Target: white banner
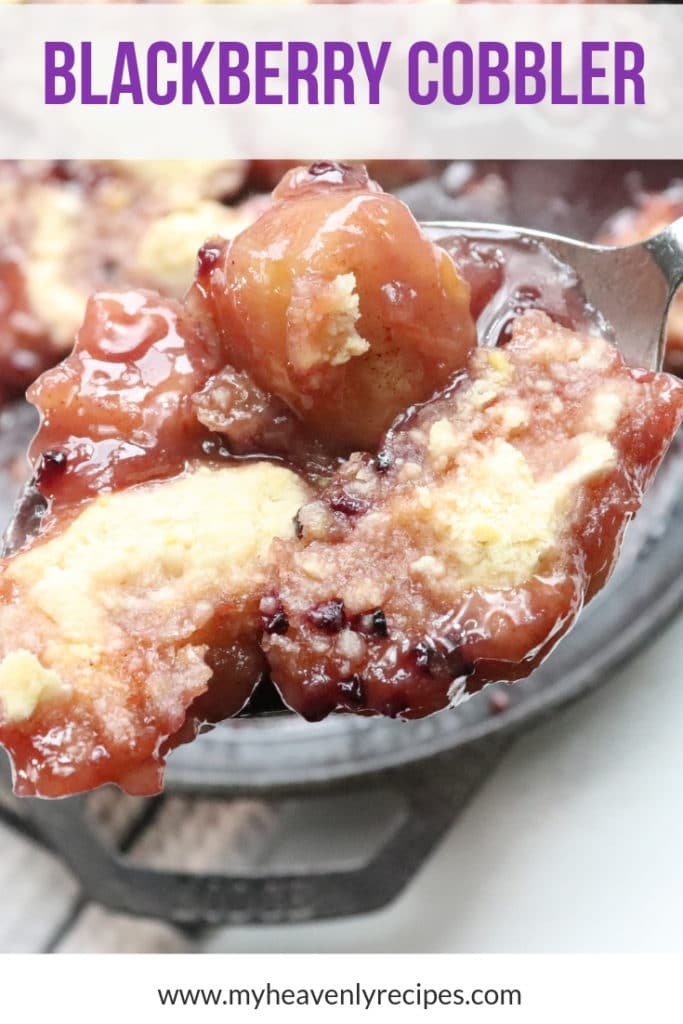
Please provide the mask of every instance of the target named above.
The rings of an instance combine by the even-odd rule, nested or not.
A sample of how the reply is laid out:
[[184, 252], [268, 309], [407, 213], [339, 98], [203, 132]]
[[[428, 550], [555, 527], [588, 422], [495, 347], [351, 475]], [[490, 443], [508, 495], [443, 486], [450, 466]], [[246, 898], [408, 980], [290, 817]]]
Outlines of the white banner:
[[680, 982], [683, 956], [581, 956], [319, 955], [95, 956], [79, 955], [70, 957], [8, 956], [0, 959], [3, 1017], [8, 1020], [49, 1020], [51, 1024], [118, 1024], [123, 1020], [159, 1024], [175, 1021], [211, 1021], [315, 1022], [332, 1020], [395, 1021], [522, 1022], [526, 1024], [561, 1024], [652, 1021], [658, 1024], [678, 1024], [683, 1018]]
[[18, 158], [315, 158], [332, 155], [350, 158], [682, 158], [683, 9], [672, 6], [590, 5], [219, 5], [0, 5], [0, 156]]

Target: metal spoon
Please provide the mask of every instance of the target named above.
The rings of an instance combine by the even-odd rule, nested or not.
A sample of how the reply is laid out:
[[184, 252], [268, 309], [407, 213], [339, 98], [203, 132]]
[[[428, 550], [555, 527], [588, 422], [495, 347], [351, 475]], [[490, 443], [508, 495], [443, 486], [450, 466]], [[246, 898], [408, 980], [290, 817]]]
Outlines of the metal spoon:
[[426, 222], [421, 225], [423, 231], [434, 242], [441, 243], [456, 235], [470, 235], [483, 236], [492, 241], [537, 241], [560, 261], [575, 270], [581, 282], [587, 300], [604, 317], [627, 364], [654, 370], [661, 369], [664, 360], [666, 318], [672, 298], [683, 281], [683, 217], [644, 242], [621, 247], [595, 245], [549, 233], [508, 226], [466, 222]]

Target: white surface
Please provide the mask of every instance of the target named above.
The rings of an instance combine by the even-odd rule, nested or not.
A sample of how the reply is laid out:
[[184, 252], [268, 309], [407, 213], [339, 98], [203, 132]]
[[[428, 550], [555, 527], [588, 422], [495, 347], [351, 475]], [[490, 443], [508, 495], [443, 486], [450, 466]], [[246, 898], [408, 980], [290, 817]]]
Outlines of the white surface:
[[623, 669], [601, 690], [518, 742], [402, 897], [388, 910], [361, 918], [299, 926], [238, 928], [216, 932], [201, 943], [207, 952], [648, 952], [683, 952], [683, 619], [679, 617], [654, 644]]

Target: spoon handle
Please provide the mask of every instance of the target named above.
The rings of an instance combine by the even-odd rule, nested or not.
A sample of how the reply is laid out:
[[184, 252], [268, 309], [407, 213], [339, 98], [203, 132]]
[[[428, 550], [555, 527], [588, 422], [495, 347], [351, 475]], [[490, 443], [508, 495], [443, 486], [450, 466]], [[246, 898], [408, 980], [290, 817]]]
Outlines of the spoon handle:
[[669, 286], [669, 303], [683, 281], [683, 216], [657, 234], [643, 243], [644, 246], [653, 257], [663, 274]]

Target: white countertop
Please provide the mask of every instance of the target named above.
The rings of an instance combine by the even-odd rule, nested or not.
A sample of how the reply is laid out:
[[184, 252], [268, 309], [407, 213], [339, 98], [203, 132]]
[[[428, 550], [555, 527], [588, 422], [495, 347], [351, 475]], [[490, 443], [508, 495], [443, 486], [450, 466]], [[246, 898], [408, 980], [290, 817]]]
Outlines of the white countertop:
[[683, 617], [679, 617], [648, 650], [644, 651], [597, 692], [518, 742], [457, 822], [423, 870], [394, 905], [380, 913], [339, 921], [296, 926], [239, 928], [215, 932], [201, 944], [206, 951], [265, 952], [652, 952], [683, 951]]

